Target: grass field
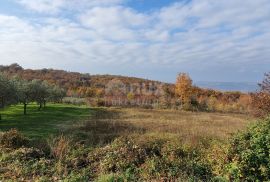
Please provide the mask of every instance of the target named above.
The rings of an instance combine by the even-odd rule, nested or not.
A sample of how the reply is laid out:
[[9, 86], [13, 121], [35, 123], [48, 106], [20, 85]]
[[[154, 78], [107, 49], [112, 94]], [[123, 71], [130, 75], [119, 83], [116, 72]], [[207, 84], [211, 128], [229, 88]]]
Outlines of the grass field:
[[118, 136], [134, 135], [153, 135], [178, 138], [187, 142], [196, 142], [201, 139], [207, 139], [212, 138], [222, 140], [226, 139], [233, 133], [244, 128], [250, 122], [250, 118], [246, 115], [236, 114], [208, 113], [190, 112], [166, 110], [155, 110], [139, 109], [135, 108], [131, 109], [103, 108], [89, 108], [85, 106], [78, 106], [58, 104], [49, 104], [45, 109], [38, 111], [36, 105], [28, 105], [28, 115], [23, 116], [23, 106], [13, 106], [7, 109], [3, 113], [3, 119], [0, 123], [0, 129], [4, 131], [12, 128], [16, 128], [30, 138], [47, 137], [52, 134], [56, 134], [61, 131], [69, 135], [73, 134], [83, 140], [87, 139], [87, 142], [98, 144], [108, 143]]
[[79, 121], [87, 119], [91, 115], [91, 110], [85, 106], [79, 107], [79, 106], [56, 104], [49, 104], [42, 110], [38, 112], [37, 105], [33, 104], [28, 106], [27, 114], [25, 117], [23, 114], [23, 106], [21, 105], [16, 106], [12, 106], [8, 108], [1, 112], [3, 116], [3, 120], [0, 123], [0, 130], [4, 131], [8, 130], [12, 128], [16, 128], [20, 131], [27, 136], [32, 138], [41, 137], [46, 137], [52, 134], [55, 134], [60, 131], [58, 125], [69, 125]]
[[182, 142], [191, 144], [203, 140], [213, 139], [222, 141], [226, 141], [231, 135], [239, 130], [243, 130], [252, 120], [249, 116], [241, 114], [206, 113], [177, 111], [169, 110], [152, 110], [133, 108], [130, 109], [116, 108], [103, 109], [95, 109], [91, 118], [83, 122], [75, 123], [67, 133], [74, 132], [91, 141], [89, 142], [100, 143], [107, 143], [117, 137], [121, 136], [146, 137], [151, 136], [165, 138], [172, 138], [182, 140]]

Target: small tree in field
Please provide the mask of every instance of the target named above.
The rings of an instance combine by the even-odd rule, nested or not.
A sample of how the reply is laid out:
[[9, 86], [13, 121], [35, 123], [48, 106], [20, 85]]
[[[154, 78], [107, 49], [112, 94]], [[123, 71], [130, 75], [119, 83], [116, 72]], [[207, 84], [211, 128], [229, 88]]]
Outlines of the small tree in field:
[[27, 106], [29, 103], [34, 101], [34, 97], [33, 92], [32, 82], [28, 82], [24, 80], [21, 80], [17, 78], [16, 81], [16, 85], [18, 93], [18, 96], [19, 102], [23, 104], [24, 106], [24, 115], [28, 114], [27, 113]]
[[31, 83], [31, 93], [33, 97], [33, 100], [37, 102], [39, 105], [39, 111], [43, 106], [45, 107], [48, 97], [49, 99], [50, 94], [49, 89], [49, 85], [47, 83], [40, 80], [33, 80]]
[[50, 88], [49, 91], [49, 101], [51, 101], [57, 103], [62, 102], [63, 99], [66, 95], [66, 91], [63, 89], [57, 86], [54, 86]]
[[[14, 81], [12, 80], [10, 80], [5, 76], [1, 74], [0, 75], [0, 109], [2, 109], [9, 105], [17, 103], [17, 92]], [[0, 121], [2, 118], [1, 113], [0, 115]]]
[[187, 106], [190, 105], [193, 93], [192, 79], [191, 79], [187, 73], [180, 73], [177, 78], [175, 86], [175, 92], [177, 96], [179, 96], [181, 103]]

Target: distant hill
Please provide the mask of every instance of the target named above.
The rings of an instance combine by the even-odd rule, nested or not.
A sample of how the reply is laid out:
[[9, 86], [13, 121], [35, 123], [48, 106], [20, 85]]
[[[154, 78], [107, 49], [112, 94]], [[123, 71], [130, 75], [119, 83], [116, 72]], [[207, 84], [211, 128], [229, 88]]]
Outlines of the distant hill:
[[248, 92], [252, 92], [258, 90], [258, 83], [252, 82], [216, 82], [198, 81], [200, 82], [196, 82], [195, 84], [200, 87], [203, 88], [218, 90], [223, 91], [235, 91]]
[[55, 84], [60, 86], [68, 91], [69, 95], [72, 95], [72, 92], [78, 93], [82, 96], [88, 95], [92, 95], [92, 92], [104, 92], [105, 87], [113, 80], [117, 80], [126, 85], [131, 84], [137, 85], [142, 88], [143, 84], [146, 87], [150, 87], [154, 85], [153, 89], [157, 89], [158, 86], [165, 85], [171, 87], [173, 85], [157, 81], [150, 80], [132, 77], [121, 76], [117, 75], [93, 75], [75, 72], [70, 72], [62, 70], [46, 69], [40, 69], [36, 70], [30, 69], [25, 69], [16, 63], [8, 66], [0, 66], [0, 72], [6, 73], [10, 76], [17, 76], [21, 78], [26, 80], [30, 80], [37, 79], [44, 80], [51, 84]]

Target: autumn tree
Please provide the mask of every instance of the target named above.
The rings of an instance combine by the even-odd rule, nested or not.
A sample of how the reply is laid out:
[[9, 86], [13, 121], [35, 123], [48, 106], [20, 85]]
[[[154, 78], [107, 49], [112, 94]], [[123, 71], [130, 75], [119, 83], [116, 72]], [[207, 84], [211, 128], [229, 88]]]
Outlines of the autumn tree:
[[263, 82], [260, 84], [259, 85], [261, 89], [261, 91], [266, 93], [270, 94], [270, 71], [269, 73], [265, 73], [265, 76]]
[[251, 95], [252, 101], [253, 114], [260, 117], [264, 117], [268, 115], [269, 115], [270, 111], [270, 73], [266, 73], [263, 81], [259, 85], [261, 89], [260, 92], [256, 93], [255, 93]]
[[135, 98], [135, 94], [131, 92], [130, 92], [127, 94], [127, 98], [130, 105]]
[[[5, 75], [1, 74], [0, 75], [0, 109], [2, 109], [9, 105], [17, 103], [18, 99], [17, 96], [17, 92], [14, 81], [7, 78]], [[2, 118], [1, 113], [0, 115], [0, 121]]]
[[175, 86], [175, 92], [178, 97], [179, 95], [179, 98], [182, 104], [185, 105], [190, 105], [193, 93], [192, 79], [191, 79], [187, 73], [180, 73], [177, 78]]
[[162, 93], [160, 97], [159, 95], [159, 106], [162, 108], [167, 108], [171, 107], [171, 103], [173, 97], [174, 99], [174, 92], [170, 86], [168, 85], [163, 85], [161, 93]]

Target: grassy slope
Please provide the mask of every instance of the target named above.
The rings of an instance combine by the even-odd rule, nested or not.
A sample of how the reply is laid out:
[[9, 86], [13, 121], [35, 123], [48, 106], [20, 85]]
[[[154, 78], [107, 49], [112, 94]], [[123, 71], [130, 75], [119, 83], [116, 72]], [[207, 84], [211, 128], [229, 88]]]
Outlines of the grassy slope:
[[37, 109], [37, 105], [33, 104], [28, 106], [27, 112], [29, 113], [25, 116], [23, 114], [23, 105], [13, 106], [1, 112], [3, 115], [3, 119], [0, 123], [0, 130], [4, 131], [12, 128], [16, 128], [27, 136], [32, 138], [39, 137], [45, 137], [51, 134], [56, 134], [59, 130], [59, 125], [68, 125], [78, 121], [89, 117], [91, 113], [90, 109], [86, 107], [73, 106], [69, 105], [57, 104], [48, 104], [44, 110], [38, 111]]

